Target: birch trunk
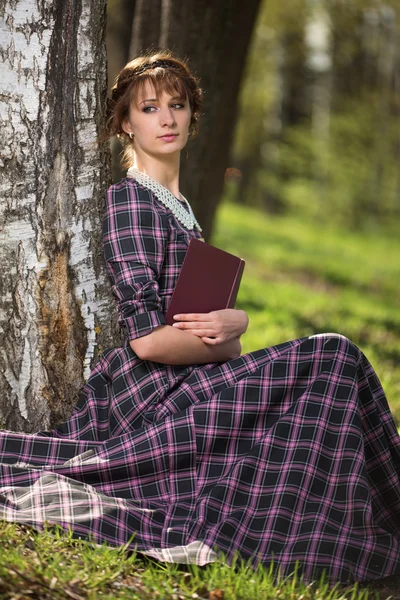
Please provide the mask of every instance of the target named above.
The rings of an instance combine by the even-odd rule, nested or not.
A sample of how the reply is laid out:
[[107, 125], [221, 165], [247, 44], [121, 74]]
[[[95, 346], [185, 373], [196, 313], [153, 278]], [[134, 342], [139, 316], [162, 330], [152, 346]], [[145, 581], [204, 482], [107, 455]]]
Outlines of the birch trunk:
[[0, 204], [0, 309], [0, 425], [10, 429], [30, 431], [46, 428], [68, 417], [77, 398], [77, 393], [103, 343], [116, 334], [112, 324], [117, 321], [109, 314], [113, 303], [103, 269], [101, 250], [101, 212], [109, 174], [106, 148], [98, 143], [100, 128], [104, 120], [106, 90], [105, 23], [105, 0], [0, 0], [0, 51], [3, 64], [1, 70], [0, 118], [2, 130]]

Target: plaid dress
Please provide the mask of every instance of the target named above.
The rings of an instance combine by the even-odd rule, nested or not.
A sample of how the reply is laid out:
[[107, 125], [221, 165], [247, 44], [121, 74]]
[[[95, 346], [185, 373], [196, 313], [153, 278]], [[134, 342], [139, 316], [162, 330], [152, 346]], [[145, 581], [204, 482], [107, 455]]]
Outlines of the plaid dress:
[[[50, 431], [34, 435], [0, 432], [0, 518], [39, 527], [46, 521], [73, 529], [75, 535], [116, 545], [129, 543], [142, 552], [162, 560], [206, 564], [222, 553], [230, 561], [236, 553], [255, 564], [272, 562], [287, 575], [299, 564], [301, 573], [309, 580], [325, 572], [332, 581], [372, 580], [400, 572], [400, 441], [378, 378], [362, 352], [345, 337], [335, 334], [323, 334], [287, 342], [247, 354], [225, 363], [184, 366], [169, 366], [139, 359], [128, 344], [104, 352], [83, 389], [70, 420]], [[109, 189], [103, 241], [106, 261], [128, 340], [147, 334], [162, 323], [190, 238], [201, 234], [186, 230], [152, 192], [129, 177]]]

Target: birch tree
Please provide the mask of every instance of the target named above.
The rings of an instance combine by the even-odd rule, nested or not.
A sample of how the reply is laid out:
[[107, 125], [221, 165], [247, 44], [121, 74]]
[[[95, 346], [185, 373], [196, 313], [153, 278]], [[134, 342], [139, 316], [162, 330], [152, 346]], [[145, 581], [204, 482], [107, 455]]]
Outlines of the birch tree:
[[98, 142], [104, 119], [106, 88], [106, 62], [104, 36], [106, 0], [0, 0], [0, 52], [2, 61], [0, 91], [1, 148], [0, 219], [0, 334], [0, 425], [9, 429], [31, 431], [46, 428], [67, 418], [77, 398], [77, 393], [102, 345], [116, 335], [113, 324], [117, 321], [110, 313], [114, 306], [104, 272], [101, 251], [101, 215], [109, 174], [106, 147]]

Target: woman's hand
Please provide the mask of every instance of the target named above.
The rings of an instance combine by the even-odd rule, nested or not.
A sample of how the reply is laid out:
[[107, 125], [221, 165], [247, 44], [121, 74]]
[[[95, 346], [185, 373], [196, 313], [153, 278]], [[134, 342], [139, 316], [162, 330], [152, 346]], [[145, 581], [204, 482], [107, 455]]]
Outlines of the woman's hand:
[[194, 313], [174, 315], [175, 322], [172, 326], [186, 331], [201, 338], [203, 342], [212, 345], [216, 345], [221, 344], [239, 337], [247, 330], [248, 324], [248, 318], [245, 311], [233, 309], [224, 309], [222, 310], [214, 311], [207, 313]]

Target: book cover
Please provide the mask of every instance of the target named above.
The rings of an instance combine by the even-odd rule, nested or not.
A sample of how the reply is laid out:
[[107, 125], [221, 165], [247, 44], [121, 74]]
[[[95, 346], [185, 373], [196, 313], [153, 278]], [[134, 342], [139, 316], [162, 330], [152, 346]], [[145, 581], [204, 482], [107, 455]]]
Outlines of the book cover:
[[205, 313], [226, 308], [234, 308], [245, 264], [244, 260], [236, 256], [197, 239], [192, 238], [190, 242], [166, 315], [166, 323], [170, 325], [174, 324], [173, 315], [184, 313]]

